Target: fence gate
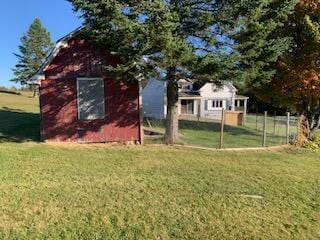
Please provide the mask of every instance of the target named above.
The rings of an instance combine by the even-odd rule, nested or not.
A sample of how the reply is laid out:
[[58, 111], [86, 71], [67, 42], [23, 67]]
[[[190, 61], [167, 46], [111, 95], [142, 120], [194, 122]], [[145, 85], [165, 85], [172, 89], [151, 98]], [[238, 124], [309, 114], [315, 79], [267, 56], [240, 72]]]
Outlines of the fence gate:
[[244, 116], [243, 112], [239, 111], [225, 111], [225, 124], [231, 126], [242, 126], [244, 121]]

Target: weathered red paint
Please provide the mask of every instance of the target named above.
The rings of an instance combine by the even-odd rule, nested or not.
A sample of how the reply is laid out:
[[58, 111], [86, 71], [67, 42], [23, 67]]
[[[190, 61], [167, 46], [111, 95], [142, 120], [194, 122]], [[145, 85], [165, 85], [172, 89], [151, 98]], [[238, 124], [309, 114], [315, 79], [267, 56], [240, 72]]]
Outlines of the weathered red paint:
[[[68, 47], [62, 49], [50, 64], [44, 71], [45, 79], [41, 82], [40, 93], [40, 99], [42, 123], [42, 140], [47, 141], [93, 142], [132, 141], [140, 141], [139, 94], [138, 82], [126, 82], [114, 81], [103, 69], [104, 64], [116, 64], [117, 60], [112, 56], [84, 40], [77, 38], [69, 40]], [[79, 77], [103, 77], [105, 85], [105, 120], [84, 121], [78, 120], [77, 107], [77, 96], [76, 79]]]

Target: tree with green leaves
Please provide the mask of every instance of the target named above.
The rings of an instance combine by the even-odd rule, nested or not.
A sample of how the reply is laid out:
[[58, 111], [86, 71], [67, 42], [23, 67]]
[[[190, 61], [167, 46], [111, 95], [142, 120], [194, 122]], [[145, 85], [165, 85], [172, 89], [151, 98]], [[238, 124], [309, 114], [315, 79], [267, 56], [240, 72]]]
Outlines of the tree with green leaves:
[[96, 42], [108, 48], [121, 59], [121, 63], [116, 66], [107, 66], [108, 70], [120, 79], [133, 79], [141, 73], [147, 78], [157, 70], [164, 73], [167, 84], [167, 112], [166, 139], [167, 143], [174, 143], [178, 138], [178, 81], [182, 78], [191, 78], [203, 81], [214, 81], [236, 78], [238, 82], [256, 86], [271, 79], [275, 72], [268, 67], [276, 62], [278, 57], [287, 50], [290, 44], [290, 39], [277, 33], [293, 10], [296, 0], [220, 0], [147, 0], [135, 1], [113, 0], [69, 0], [74, 6], [75, 10], [80, 12]]
[[[258, 97], [264, 101], [272, 103], [274, 106], [286, 108], [301, 113], [304, 120], [303, 126], [305, 138], [312, 138], [313, 134], [320, 126], [320, 65], [319, 61], [320, 57], [320, 2], [317, 0], [310, 0], [290, 1], [271, 1], [268, 7], [264, 11], [264, 7], [260, 7], [260, 16], [254, 11], [245, 27], [235, 35], [236, 43], [235, 47], [240, 53], [240, 72], [239, 76], [247, 83], [246, 86], [254, 91]], [[267, 41], [261, 45], [259, 38], [264, 35]], [[247, 17], [248, 15], [247, 9], [245, 9]], [[258, 3], [254, 1], [253, 5]], [[272, 43], [276, 40], [276, 44]]]
[[155, 74], [164, 76], [167, 87], [167, 109], [166, 142], [170, 144], [178, 141], [178, 81], [183, 78], [196, 78], [204, 81], [216, 80], [217, 73], [222, 67], [221, 62], [226, 61], [227, 51], [222, 50], [225, 40], [218, 37], [221, 31], [218, 18], [222, 16], [222, 2], [210, 0], [177, 0], [173, 1], [153, 0], [130, 1], [116, 0], [69, 0], [73, 5], [76, 11], [80, 12], [89, 28], [90, 36], [94, 38], [95, 42], [107, 48], [121, 60], [117, 66], [106, 66], [110, 73], [119, 79], [133, 79], [142, 74], [146, 80]]
[[273, 67], [281, 55], [288, 51], [291, 43], [291, 37], [282, 34], [282, 30], [285, 28], [285, 24], [288, 20], [289, 16], [293, 13], [297, 0], [260, 0], [256, 1], [246, 0], [242, 1], [234, 0], [233, 9], [231, 9], [232, 13], [234, 19], [230, 22], [229, 36], [234, 42], [233, 46], [234, 52], [237, 56], [236, 68], [234, 72], [234, 76], [239, 82], [250, 88], [257, 88], [265, 83], [270, 81], [275, 75], [276, 71]]
[[19, 53], [14, 55], [18, 58], [18, 62], [14, 68], [13, 67], [14, 79], [11, 81], [19, 82], [23, 84], [34, 74], [37, 72], [45, 60], [49, 53], [53, 47], [53, 43], [51, 39], [50, 34], [43, 26], [39, 18], [36, 18], [31, 25], [28, 31], [25, 33], [21, 39], [21, 44], [19, 47]]

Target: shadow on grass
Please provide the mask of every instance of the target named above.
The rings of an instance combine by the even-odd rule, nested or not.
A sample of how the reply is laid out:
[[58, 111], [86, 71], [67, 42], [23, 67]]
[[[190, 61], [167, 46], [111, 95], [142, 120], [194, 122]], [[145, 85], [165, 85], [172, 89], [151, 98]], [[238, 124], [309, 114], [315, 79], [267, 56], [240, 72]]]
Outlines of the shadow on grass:
[[[215, 132], [220, 133], [221, 129], [221, 124], [216, 122], [205, 122], [197, 121], [179, 120], [179, 130], [189, 130], [200, 131]], [[230, 135], [247, 135], [260, 136], [262, 133], [253, 129], [248, 128], [239, 126], [233, 126], [225, 125], [224, 130], [224, 132], [229, 134]], [[165, 127], [165, 120], [157, 120], [151, 119], [153, 120], [149, 121], [151, 125], [151, 128], [157, 128], [164, 129]], [[148, 127], [150, 127], [147, 121], [145, 121], [144, 125]]]
[[[199, 146], [210, 147], [216, 148], [219, 147], [220, 139], [221, 123], [193, 121], [181, 120], [180, 119], [179, 124], [180, 133], [181, 137], [180, 136], [181, 143]], [[263, 135], [261, 131], [257, 131], [248, 127], [244, 126], [231, 126], [225, 125], [224, 132], [224, 147], [227, 148], [255, 147], [261, 147], [262, 143]], [[268, 134], [267, 137], [267, 146], [275, 146], [283, 144], [285, 140], [283, 136], [276, 136]], [[160, 120], [152, 120], [150, 122], [151, 128], [146, 120], [145, 126], [149, 126], [149, 129], [154, 129], [155, 132], [160, 131], [164, 131], [165, 122]], [[149, 141], [153, 143], [163, 140], [158, 138], [156, 139], [152, 139]]]
[[[179, 126], [181, 130], [190, 130], [209, 131], [220, 132], [221, 130], [221, 125], [220, 123], [200, 122], [190, 121], [180, 120], [179, 122]], [[225, 125], [224, 130], [224, 132], [229, 134], [232, 135], [253, 135], [260, 136], [261, 134], [253, 130], [247, 129], [243, 127], [236, 127]]]
[[16, 109], [4, 108], [4, 110], [0, 110], [0, 142], [13, 142], [20, 143], [28, 141], [35, 141], [40, 142], [40, 118], [39, 114], [33, 113], [24, 112], [20, 109]]

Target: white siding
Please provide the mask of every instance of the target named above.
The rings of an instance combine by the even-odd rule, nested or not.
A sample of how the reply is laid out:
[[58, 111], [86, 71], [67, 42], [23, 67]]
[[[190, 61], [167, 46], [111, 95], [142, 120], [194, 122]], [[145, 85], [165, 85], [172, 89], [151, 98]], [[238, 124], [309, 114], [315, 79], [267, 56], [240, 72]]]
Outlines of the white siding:
[[143, 98], [143, 107], [145, 115], [146, 116], [155, 118], [159, 119], [163, 119], [164, 118], [165, 106], [165, 82], [154, 79], [151, 79], [148, 83], [143, 90], [142, 96]]
[[214, 85], [211, 83], [206, 83], [201, 89], [201, 96], [205, 98], [222, 99], [231, 99], [234, 93], [230, 90], [230, 88], [225, 85], [221, 86], [221, 88], [218, 88], [217, 91], [213, 91], [212, 89]]
[[222, 108], [213, 108], [212, 105], [212, 101], [217, 100], [222, 100], [223, 102], [223, 108], [227, 110], [233, 107], [233, 100], [235, 96], [237, 90], [230, 88], [227, 84], [223, 84], [220, 88], [216, 88], [216, 91], [213, 90], [215, 86], [215, 85], [211, 83], [207, 83], [200, 89], [200, 93], [202, 98], [201, 107], [201, 113], [202, 117], [210, 118], [215, 119], [221, 119]]
[[[212, 108], [212, 100], [223, 100], [223, 108], [227, 110], [230, 108], [234, 109], [234, 99], [236, 94], [236, 90], [231, 83], [225, 82], [222, 87], [213, 92], [213, 84], [209, 83], [205, 84], [200, 90], [201, 100], [195, 104], [194, 105], [194, 114], [197, 115], [198, 113], [198, 104], [200, 104], [200, 113], [202, 117], [210, 118], [220, 120], [222, 108]], [[166, 86], [165, 82], [154, 79], [151, 79], [143, 90], [143, 105], [144, 111], [146, 116], [161, 119], [165, 118], [166, 108]], [[179, 103], [179, 113], [181, 113], [181, 106]]]

